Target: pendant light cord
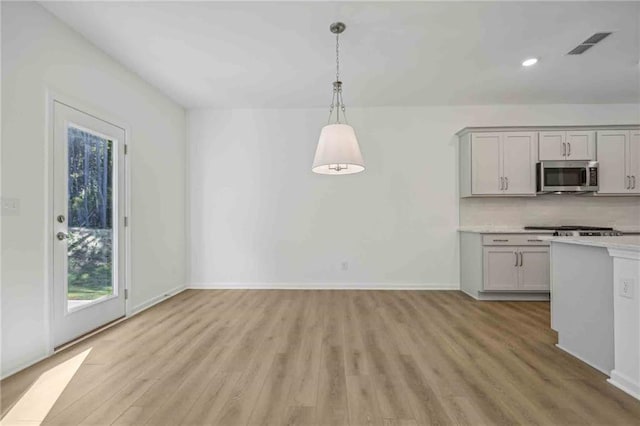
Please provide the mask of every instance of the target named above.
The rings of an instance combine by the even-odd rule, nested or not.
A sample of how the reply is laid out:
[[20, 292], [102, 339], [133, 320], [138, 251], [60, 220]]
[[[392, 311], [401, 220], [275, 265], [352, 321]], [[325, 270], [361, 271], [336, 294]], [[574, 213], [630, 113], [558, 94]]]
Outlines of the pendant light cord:
[[[337, 33], [336, 36], [336, 82], [339, 84], [339, 48], [339, 33]], [[340, 105], [341, 89], [339, 85], [338, 86], [334, 86], [334, 92], [337, 91], [337, 103], [338, 101], [337, 107], [338, 107], [336, 111], [337, 117], [337, 123], [340, 123]]]
[[339, 78], [339, 69], [340, 65], [339, 60], [339, 34], [336, 34], [336, 81], [340, 81]]
[[340, 124], [340, 114], [341, 110], [344, 118], [344, 122], [347, 123], [346, 110], [342, 96], [342, 90], [340, 78], [339, 45], [339, 33], [336, 33], [336, 79], [333, 85], [333, 93], [332, 100], [330, 108], [329, 116], [327, 124], [330, 124], [334, 109], [336, 110], [336, 123]]

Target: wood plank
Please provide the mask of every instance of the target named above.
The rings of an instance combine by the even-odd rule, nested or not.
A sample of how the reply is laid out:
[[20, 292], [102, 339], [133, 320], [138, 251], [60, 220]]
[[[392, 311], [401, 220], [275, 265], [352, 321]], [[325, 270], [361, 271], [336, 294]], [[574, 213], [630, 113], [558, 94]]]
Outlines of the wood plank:
[[382, 425], [382, 419], [376, 398], [373, 381], [368, 376], [360, 376], [350, 375], [346, 377], [347, 385], [347, 392], [349, 411], [349, 424], [354, 425]]
[[43, 424], [194, 425], [212, 424], [237, 425], [420, 425], [424, 424], [499, 425], [519, 424], [616, 425], [639, 424], [640, 402], [607, 383], [604, 375], [555, 347], [556, 335], [549, 327], [549, 304], [545, 302], [478, 302], [457, 291], [387, 291], [189, 290], [0, 382], [3, 417], [44, 372], [88, 349], [92, 349], [49, 413]]

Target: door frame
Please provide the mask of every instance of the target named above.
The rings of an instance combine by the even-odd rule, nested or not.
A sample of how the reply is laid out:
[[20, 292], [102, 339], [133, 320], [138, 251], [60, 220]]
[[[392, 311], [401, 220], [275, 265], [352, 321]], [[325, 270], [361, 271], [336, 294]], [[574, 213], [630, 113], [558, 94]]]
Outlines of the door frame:
[[[125, 121], [113, 116], [102, 109], [94, 106], [89, 102], [64, 95], [50, 88], [45, 88], [45, 191], [44, 249], [45, 278], [44, 293], [45, 325], [47, 346], [46, 348], [49, 355], [55, 353], [54, 340], [54, 289], [54, 214], [54, 179], [53, 172], [54, 150], [54, 103], [58, 102], [123, 130], [124, 134], [125, 153], [123, 163], [124, 185], [124, 193], [122, 197], [124, 204], [124, 213], [127, 218], [127, 223], [124, 227], [124, 264], [120, 266], [124, 269], [124, 291], [127, 296], [131, 293], [131, 199], [131, 176], [130, 157], [126, 151], [130, 145], [131, 139], [130, 127]], [[131, 304], [129, 298], [125, 297], [125, 318], [131, 315]]]

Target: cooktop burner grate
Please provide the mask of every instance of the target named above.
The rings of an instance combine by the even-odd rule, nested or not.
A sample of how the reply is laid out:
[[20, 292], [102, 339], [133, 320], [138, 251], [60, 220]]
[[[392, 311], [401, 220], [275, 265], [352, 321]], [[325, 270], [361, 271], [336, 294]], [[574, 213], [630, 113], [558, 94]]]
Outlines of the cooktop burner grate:
[[553, 236], [618, 236], [623, 234], [610, 227], [599, 227], [575, 225], [563, 225], [561, 226], [526, 226], [524, 230], [541, 230], [554, 231]]
[[577, 225], [563, 225], [559, 226], [525, 226], [524, 230], [539, 230], [576, 231], [613, 231], [613, 228], [609, 227], [584, 226]]

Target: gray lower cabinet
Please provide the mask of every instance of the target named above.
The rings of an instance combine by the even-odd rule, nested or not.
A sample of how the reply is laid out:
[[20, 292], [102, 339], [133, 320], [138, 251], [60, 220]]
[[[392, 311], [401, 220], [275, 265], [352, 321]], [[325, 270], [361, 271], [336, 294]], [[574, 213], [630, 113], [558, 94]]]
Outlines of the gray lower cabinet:
[[514, 290], [518, 288], [518, 274], [517, 265], [520, 261], [517, 253], [513, 247], [488, 246], [483, 248], [484, 278], [483, 290]]
[[521, 263], [518, 270], [518, 285], [520, 290], [545, 291], [550, 291], [550, 252], [549, 247], [536, 247], [527, 246], [523, 247], [519, 247], [521, 260]]
[[535, 291], [549, 291], [550, 278], [549, 263], [549, 247], [523, 246], [510, 247], [496, 246], [484, 246], [483, 251], [484, 284], [483, 291], [524, 291], [528, 290]]
[[461, 233], [460, 257], [461, 265], [461, 289], [477, 299], [505, 300], [547, 300], [550, 287], [550, 258], [548, 242], [538, 241], [536, 235], [528, 234], [491, 234]]

